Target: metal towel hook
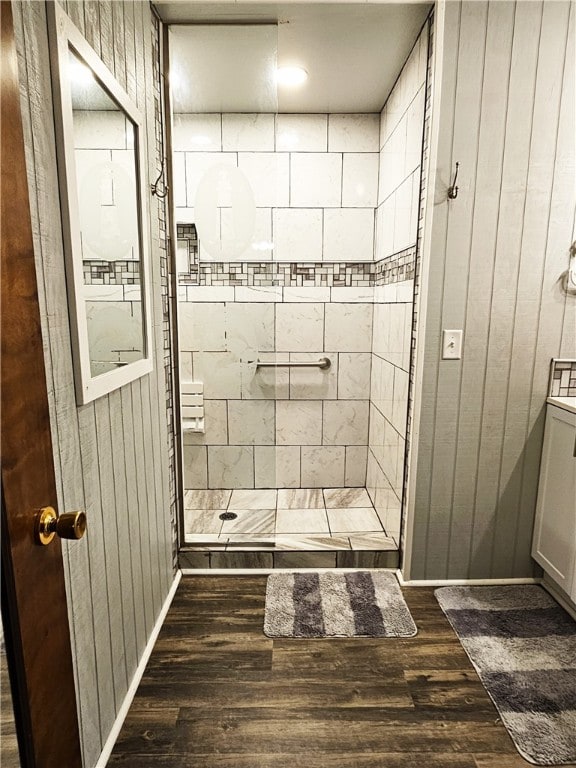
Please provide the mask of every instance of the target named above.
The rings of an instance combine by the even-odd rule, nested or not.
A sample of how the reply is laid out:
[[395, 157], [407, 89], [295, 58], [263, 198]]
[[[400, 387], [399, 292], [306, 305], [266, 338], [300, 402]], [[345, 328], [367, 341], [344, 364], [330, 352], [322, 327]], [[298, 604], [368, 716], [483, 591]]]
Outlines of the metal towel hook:
[[459, 162], [455, 162], [455, 173], [454, 178], [452, 184], [448, 189], [448, 199], [456, 199], [458, 194], [458, 186], [456, 186], [457, 176], [458, 176]]

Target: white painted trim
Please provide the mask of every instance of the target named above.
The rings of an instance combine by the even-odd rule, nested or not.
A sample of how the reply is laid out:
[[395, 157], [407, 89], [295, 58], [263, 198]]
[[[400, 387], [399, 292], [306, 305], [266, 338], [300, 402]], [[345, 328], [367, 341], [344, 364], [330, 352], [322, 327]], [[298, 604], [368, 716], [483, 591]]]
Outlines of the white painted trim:
[[267, 575], [279, 573], [346, 573], [363, 572], [367, 571], [372, 572], [395, 572], [395, 569], [377, 568], [249, 568], [243, 569], [237, 568], [201, 569], [183, 568], [181, 572], [184, 576], [217, 576], [225, 575], [240, 576]]
[[453, 586], [493, 586], [541, 584], [541, 578], [519, 578], [497, 579], [455, 579], [433, 580], [404, 580], [401, 570], [397, 570], [397, 575], [400, 585], [408, 587], [430, 587]]
[[[144, 116], [60, 6], [55, 2], [47, 4], [53, 97], [55, 108], [55, 125], [64, 246], [76, 397], [78, 405], [84, 405], [151, 372], [153, 368], [152, 298], [151, 290], [149, 216], [148, 200], [150, 193], [145, 148], [147, 139]], [[74, 142], [73, 114], [68, 59], [71, 49], [92, 72], [101, 86], [129, 119], [134, 129], [134, 144], [141, 273], [141, 294], [143, 325], [143, 358], [97, 376], [92, 376], [84, 288], [84, 283]]]
[[576, 619], [576, 605], [572, 603], [568, 597], [562, 591], [551, 579], [546, 579], [546, 573], [543, 579], [542, 578], [541, 586], [548, 592], [575, 621]]
[[418, 329], [415, 350], [415, 377], [413, 393], [412, 428], [410, 438], [409, 470], [405, 503], [405, 516], [402, 543], [402, 557], [401, 564], [402, 572], [409, 578], [411, 569], [415, 515], [415, 495], [418, 461], [418, 449], [420, 433], [420, 417], [422, 406], [422, 391], [426, 334], [427, 292], [436, 188], [437, 153], [440, 125], [442, 72], [444, 40], [445, 8], [446, 0], [437, 0], [434, 10], [434, 26], [431, 95], [431, 115], [428, 160], [425, 170], [426, 178], [426, 203], [424, 211], [424, 227], [420, 257], [420, 286], [414, 308], [418, 318]]
[[96, 764], [95, 768], [104, 768], [107, 764], [133, 700], [162, 626], [175, 594], [182, 575], [182, 571], [177, 571], [172, 585], [159, 614], [132, 680], [108, 737]]

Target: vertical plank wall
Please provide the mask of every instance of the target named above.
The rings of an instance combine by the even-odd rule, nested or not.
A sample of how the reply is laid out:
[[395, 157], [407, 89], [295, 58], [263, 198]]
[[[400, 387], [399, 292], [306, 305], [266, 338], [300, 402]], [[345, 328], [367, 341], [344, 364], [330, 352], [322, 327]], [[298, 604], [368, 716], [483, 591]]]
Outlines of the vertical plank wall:
[[[550, 357], [576, 356], [576, 298], [561, 291], [560, 276], [567, 268], [575, 213], [574, 37], [575, 5], [563, 0], [556, 2], [446, 2], [439, 134], [426, 321], [422, 404], [415, 497], [414, 542], [411, 579], [529, 577], [535, 573], [530, 551], [544, 420]], [[465, 329], [462, 361], [440, 360], [441, 329]], [[460, 161], [459, 198], [447, 203], [446, 192], [455, 161]]]
[[[166, 294], [165, 245], [160, 228], [158, 202], [153, 198], [148, 199], [152, 266], [154, 372], [88, 405], [77, 407], [75, 402], [59, 204], [45, 3], [24, 0], [13, 4], [18, 43], [22, 107], [44, 339], [60, 510], [86, 509], [89, 529], [84, 540], [64, 546], [64, 553], [84, 766], [94, 766], [116, 717], [173, 579], [165, 371], [162, 297]], [[153, 38], [155, 27], [149, 3], [140, 1], [76, 0], [61, 4], [146, 117], [148, 176], [155, 177], [160, 149], [157, 145], [153, 73]]]

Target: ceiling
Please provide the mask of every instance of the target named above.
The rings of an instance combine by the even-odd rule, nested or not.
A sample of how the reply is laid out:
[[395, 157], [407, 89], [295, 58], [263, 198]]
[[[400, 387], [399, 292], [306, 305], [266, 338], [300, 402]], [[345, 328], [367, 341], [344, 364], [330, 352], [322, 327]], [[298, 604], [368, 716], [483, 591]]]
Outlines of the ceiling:
[[[431, 3], [412, 2], [344, 3], [280, 3], [240, 2], [232, 3], [155, 0], [156, 7], [163, 20], [173, 25], [170, 36], [173, 106], [175, 112], [291, 112], [295, 113], [334, 112], [379, 112], [387, 98], [431, 7]], [[274, 73], [276, 65], [299, 65], [307, 70], [309, 76], [305, 85], [292, 89], [275, 86]]]

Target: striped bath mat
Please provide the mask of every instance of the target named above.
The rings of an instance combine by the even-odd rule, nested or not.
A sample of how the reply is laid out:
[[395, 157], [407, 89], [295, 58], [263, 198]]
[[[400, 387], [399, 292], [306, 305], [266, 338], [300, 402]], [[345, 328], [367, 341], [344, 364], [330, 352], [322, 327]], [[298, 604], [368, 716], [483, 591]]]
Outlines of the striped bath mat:
[[268, 637], [410, 637], [416, 634], [416, 627], [401, 592], [395, 574], [388, 572], [355, 572], [347, 573], [329, 572], [325, 573], [311, 573], [273, 574], [268, 577], [266, 595], [264, 631]]
[[576, 622], [539, 586], [518, 586], [490, 587], [445, 587], [435, 591], [436, 597], [484, 684], [520, 754], [529, 761], [539, 765], [560, 765], [576, 763]]

